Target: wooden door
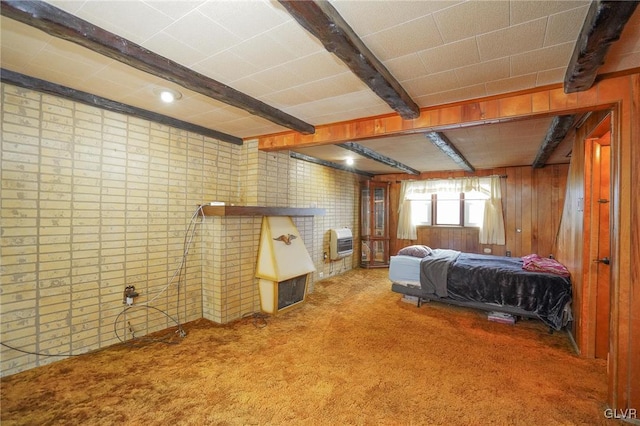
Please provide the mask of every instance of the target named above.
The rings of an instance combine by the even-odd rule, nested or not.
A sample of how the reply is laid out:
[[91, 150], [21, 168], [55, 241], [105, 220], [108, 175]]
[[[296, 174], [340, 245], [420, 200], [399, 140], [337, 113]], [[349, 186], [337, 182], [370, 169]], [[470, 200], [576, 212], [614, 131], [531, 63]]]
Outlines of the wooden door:
[[610, 147], [610, 131], [603, 136], [593, 140], [592, 159], [593, 170], [592, 181], [592, 232], [591, 239], [593, 270], [592, 282], [596, 285], [595, 318], [595, 357], [607, 359], [609, 351], [610, 323], [610, 266], [609, 262], [610, 256]]

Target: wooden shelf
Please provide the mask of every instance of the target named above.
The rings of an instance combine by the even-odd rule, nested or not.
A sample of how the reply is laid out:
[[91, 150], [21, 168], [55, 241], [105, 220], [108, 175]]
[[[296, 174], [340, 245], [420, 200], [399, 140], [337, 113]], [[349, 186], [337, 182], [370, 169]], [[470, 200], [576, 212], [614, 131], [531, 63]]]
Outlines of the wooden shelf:
[[229, 205], [221, 206], [210, 206], [204, 205], [202, 209], [205, 216], [322, 216], [326, 214], [326, 210], [321, 208], [300, 208], [278, 207], [256, 206], [233, 206]]

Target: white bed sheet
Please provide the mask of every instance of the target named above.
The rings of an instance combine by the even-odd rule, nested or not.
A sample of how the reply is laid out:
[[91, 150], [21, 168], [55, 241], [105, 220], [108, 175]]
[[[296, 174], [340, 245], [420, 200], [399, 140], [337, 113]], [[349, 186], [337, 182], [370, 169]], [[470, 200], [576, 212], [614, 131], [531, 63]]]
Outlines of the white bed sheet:
[[422, 259], [417, 257], [400, 255], [398, 256], [391, 256], [389, 270], [389, 279], [394, 283], [407, 286], [415, 286], [420, 287], [420, 263]]

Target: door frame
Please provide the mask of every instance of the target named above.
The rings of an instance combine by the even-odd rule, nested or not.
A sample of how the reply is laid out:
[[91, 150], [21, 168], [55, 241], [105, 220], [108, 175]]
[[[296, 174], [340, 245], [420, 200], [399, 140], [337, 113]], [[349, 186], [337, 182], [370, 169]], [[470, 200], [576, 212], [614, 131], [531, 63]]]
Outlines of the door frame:
[[598, 140], [608, 132], [610, 132], [610, 178], [609, 217], [610, 254], [609, 277], [610, 286], [609, 299], [609, 354], [613, 348], [614, 314], [614, 306], [617, 302], [614, 296], [614, 267], [617, 258], [615, 248], [617, 240], [614, 230], [614, 224], [616, 220], [615, 207], [619, 205], [616, 198], [619, 194], [616, 184], [620, 181], [615, 179], [619, 162], [615, 159], [619, 144], [616, 143], [615, 118], [615, 108], [612, 108], [584, 139], [584, 201], [582, 262], [583, 278], [582, 289], [583, 299], [582, 303], [583, 313], [589, 319], [581, 322], [584, 328], [582, 335], [585, 340], [582, 345], [582, 355], [591, 358], [595, 358], [596, 338], [597, 283], [598, 266], [593, 262], [597, 255], [597, 248], [593, 244], [598, 241], [595, 235], [600, 231], [593, 217], [598, 214], [593, 209], [599, 205], [594, 198], [592, 185], [595, 179], [594, 172], [594, 146]]
[[[588, 287], [589, 303], [589, 316], [594, 319], [590, 342], [593, 346], [593, 357], [607, 359], [611, 346], [609, 340], [610, 331], [611, 309], [611, 270], [610, 265], [604, 266], [597, 261], [604, 256], [611, 258], [611, 213], [610, 209], [611, 189], [611, 145], [610, 114], [586, 137], [585, 144], [586, 176], [591, 178], [585, 184], [585, 203], [590, 203], [584, 219], [589, 222], [589, 230], [584, 247], [587, 273], [585, 281]], [[603, 189], [602, 185], [603, 181], [607, 183], [606, 204], [602, 206]], [[608, 210], [606, 217], [606, 230], [603, 226], [603, 206]], [[607, 340], [603, 341], [599, 333], [603, 333], [602, 327], [606, 327]], [[607, 293], [603, 295], [601, 287], [605, 283], [607, 287]], [[608, 245], [605, 255], [601, 251], [603, 244]], [[602, 139], [608, 135], [609, 139], [606, 144], [602, 144]], [[602, 306], [601, 297], [605, 297], [606, 306]], [[606, 319], [602, 318], [602, 313], [606, 314]], [[604, 241], [602, 231], [606, 233]], [[601, 154], [607, 154], [607, 159]], [[603, 279], [609, 281], [603, 283]]]

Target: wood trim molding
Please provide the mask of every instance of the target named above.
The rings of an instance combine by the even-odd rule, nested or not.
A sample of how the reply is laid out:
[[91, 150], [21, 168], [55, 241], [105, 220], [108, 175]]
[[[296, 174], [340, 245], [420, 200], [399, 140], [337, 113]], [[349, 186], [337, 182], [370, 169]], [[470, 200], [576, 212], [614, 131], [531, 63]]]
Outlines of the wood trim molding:
[[351, 70], [358, 77], [403, 118], [408, 119], [417, 118], [420, 114], [419, 106], [415, 103], [401, 85], [382, 63], [376, 57], [331, 4], [327, 1], [320, 1], [278, 0], [296, 20], [303, 27], [318, 39], [328, 51], [333, 53], [345, 63]]
[[580, 113], [596, 109], [606, 109], [611, 107], [612, 103], [605, 104], [599, 101], [597, 86], [587, 91], [566, 94], [560, 85], [527, 92], [473, 100], [468, 102], [438, 107], [422, 108], [420, 117], [412, 120], [405, 120], [395, 115], [385, 115], [319, 126], [313, 135], [304, 135], [293, 131], [257, 137], [259, 149], [265, 151], [273, 151], [347, 142], [388, 136], [436, 131], [444, 131], [450, 129], [538, 117]]
[[186, 67], [152, 52], [135, 43], [103, 29], [42, 1], [25, 1], [3, 0], [1, 4], [1, 11], [3, 16], [31, 26], [51, 35], [74, 43], [142, 71], [179, 85], [185, 88], [241, 109], [275, 123], [302, 133], [311, 134], [315, 131], [314, 126], [219, 82], [194, 71]]

